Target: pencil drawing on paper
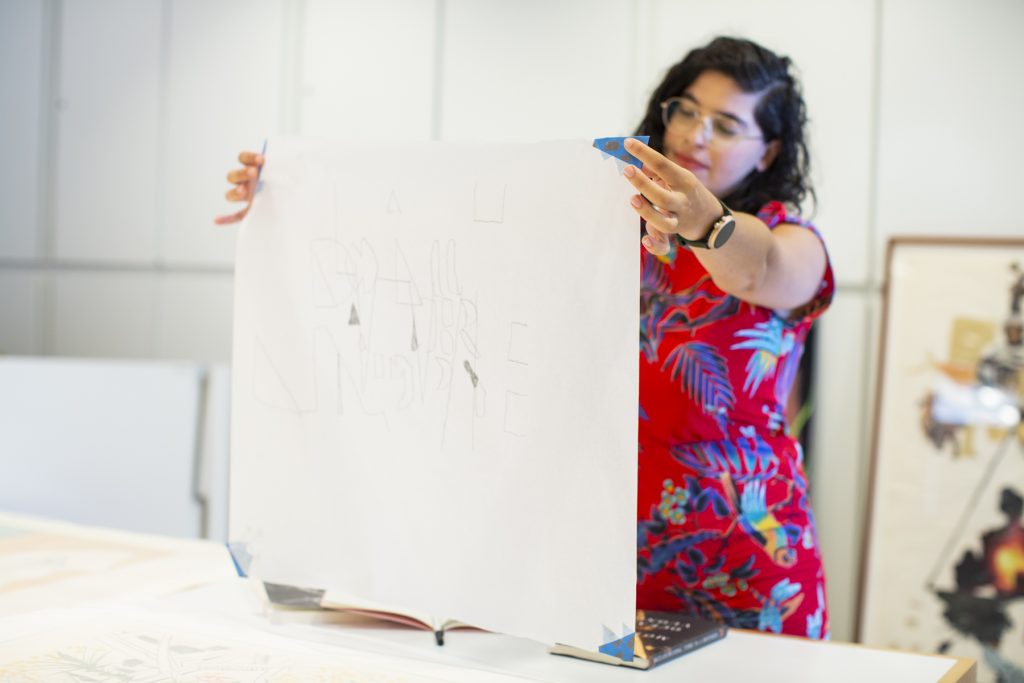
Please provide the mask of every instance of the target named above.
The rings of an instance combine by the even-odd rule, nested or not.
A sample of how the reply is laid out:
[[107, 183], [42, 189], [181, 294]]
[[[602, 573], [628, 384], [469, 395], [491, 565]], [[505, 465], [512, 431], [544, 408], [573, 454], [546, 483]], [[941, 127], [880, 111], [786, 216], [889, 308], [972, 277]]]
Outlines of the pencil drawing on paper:
[[505, 432], [511, 435], [519, 437], [525, 436], [525, 428], [522, 415], [523, 409], [522, 402], [526, 395], [512, 391], [505, 391], [505, 398], [504, 422], [503, 427]]
[[[635, 617], [635, 558], [626, 557], [637, 532], [628, 504], [635, 485], [637, 302], [629, 283], [640, 282], [635, 240], [629, 187], [586, 141], [529, 144], [384, 145], [351, 164], [354, 148], [343, 142], [283, 139], [266, 176], [267, 190], [253, 206], [238, 242], [233, 368], [231, 539], [248, 543], [253, 578], [325, 590], [446, 620], [453, 617], [500, 632], [597, 649], [601, 624], [629, 624]], [[557, 553], [565, 537], [593, 544], [593, 565], [567, 599], [586, 608], [565, 611], [548, 598], [530, 566]], [[579, 538], [560, 511], [567, 490], [593, 493], [572, 500], [590, 518], [603, 520], [601, 533]], [[459, 575], [479, 560], [517, 595], [511, 603], [482, 584], [469, 593]], [[553, 235], [573, 239], [572, 258], [552, 246]], [[302, 169], [305, 151], [318, 168]]]
[[474, 210], [473, 221], [484, 223], [504, 223], [504, 218], [507, 187], [505, 184], [483, 182], [479, 181], [474, 186]]
[[468, 374], [474, 388], [478, 386], [479, 379], [468, 360], [465, 360], [463, 366]]
[[509, 337], [509, 343], [507, 355], [508, 362], [523, 365], [529, 365], [525, 359], [526, 355], [525, 347], [525, 337], [528, 327], [525, 323], [519, 322], [513, 322], [510, 324]]
[[399, 201], [396, 193], [393, 189], [388, 198], [386, 206], [386, 213], [402, 213]]
[[[511, 414], [518, 415], [526, 409], [524, 380], [518, 376], [502, 377], [502, 366], [526, 366], [525, 336], [528, 325], [509, 321], [507, 349], [483, 347], [481, 313], [489, 315], [488, 324], [501, 326], [492, 310], [480, 311], [477, 292], [467, 288], [458, 261], [458, 246], [455, 239], [426, 241], [418, 251], [397, 239], [371, 241], [358, 236], [354, 239], [316, 238], [308, 242], [309, 313], [311, 325], [302, 338], [287, 341], [277, 332], [256, 334], [252, 394], [262, 406], [298, 415], [318, 413], [376, 418], [387, 431], [409, 410], [426, 417], [435, 427], [437, 442], [443, 447], [449, 437], [459, 432], [475, 448], [478, 421], [487, 420], [487, 387], [513, 390], [518, 398]], [[504, 200], [504, 185], [493, 189], [486, 215], [499, 220]], [[508, 428], [509, 417], [495, 425], [498, 433], [523, 436], [520, 428]], [[507, 405], [494, 412], [499, 415], [510, 413]], [[465, 385], [457, 384], [460, 374], [468, 379]], [[398, 202], [393, 191], [388, 205]]]

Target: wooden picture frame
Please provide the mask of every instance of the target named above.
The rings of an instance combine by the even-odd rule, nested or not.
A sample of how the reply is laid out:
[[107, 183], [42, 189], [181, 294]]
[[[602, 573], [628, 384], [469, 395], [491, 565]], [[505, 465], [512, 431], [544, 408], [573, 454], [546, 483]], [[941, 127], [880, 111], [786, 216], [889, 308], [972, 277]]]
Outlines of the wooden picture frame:
[[859, 641], [872, 645], [978, 659], [980, 680], [1018, 680], [1024, 673], [1024, 534], [1021, 528], [1021, 509], [1024, 496], [1024, 430], [1020, 418], [1024, 397], [1024, 344], [1021, 317], [1024, 295], [1024, 239], [1004, 239], [896, 237], [888, 243], [878, 371], [875, 393], [867, 514], [863, 544], [857, 629]]

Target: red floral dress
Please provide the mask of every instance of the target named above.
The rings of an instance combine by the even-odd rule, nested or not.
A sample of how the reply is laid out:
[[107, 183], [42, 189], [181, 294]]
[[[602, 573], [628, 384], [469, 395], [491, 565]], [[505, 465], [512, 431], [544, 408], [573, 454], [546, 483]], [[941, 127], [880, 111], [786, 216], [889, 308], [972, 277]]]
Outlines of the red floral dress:
[[[796, 315], [785, 320], [770, 309], [743, 302], [719, 289], [689, 249], [675, 247], [667, 256], [656, 257], [642, 249], [637, 605], [640, 609], [693, 611], [738, 627], [819, 638], [828, 637], [825, 582], [799, 443], [787, 434], [784, 410], [811, 322], [827, 308], [835, 291], [832, 270], [828, 264], [816, 297]], [[757, 214], [771, 229], [783, 222], [813, 227], [786, 213], [783, 204], [772, 201]]]

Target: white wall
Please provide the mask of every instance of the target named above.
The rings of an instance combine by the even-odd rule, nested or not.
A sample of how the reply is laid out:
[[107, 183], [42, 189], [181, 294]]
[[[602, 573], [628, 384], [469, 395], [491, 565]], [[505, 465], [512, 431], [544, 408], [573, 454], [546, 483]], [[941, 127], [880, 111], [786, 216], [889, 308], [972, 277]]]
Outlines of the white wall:
[[840, 287], [833, 311], [823, 320], [816, 392], [819, 408], [811, 460], [814, 499], [827, 563], [834, 636], [852, 638], [874, 367], [884, 245], [891, 234], [1024, 234], [1008, 202], [1021, 182], [1024, 40], [1024, 5], [1016, 0], [878, 0], [874, 1], [754, 0], [522, 0], [3, 0], [0, 11], [0, 353], [229, 361], [234, 230], [213, 227], [211, 216], [227, 211], [225, 174], [239, 150], [257, 148], [267, 134], [279, 132], [378, 139], [539, 139], [629, 133], [638, 121], [649, 90], [687, 49], [720, 32], [743, 34], [792, 56], [802, 71], [811, 117], [814, 172], [821, 203], [815, 218], [828, 238]]

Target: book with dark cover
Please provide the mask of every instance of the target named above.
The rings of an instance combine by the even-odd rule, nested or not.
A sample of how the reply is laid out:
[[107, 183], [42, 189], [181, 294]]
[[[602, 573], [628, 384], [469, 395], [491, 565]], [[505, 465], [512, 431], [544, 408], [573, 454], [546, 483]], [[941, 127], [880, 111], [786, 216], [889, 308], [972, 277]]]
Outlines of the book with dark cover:
[[725, 637], [728, 629], [725, 625], [684, 613], [637, 610], [634, 644], [634, 656], [632, 661], [626, 661], [614, 656], [564, 645], [557, 645], [550, 649], [552, 653], [615, 665], [640, 669], [649, 669]]

